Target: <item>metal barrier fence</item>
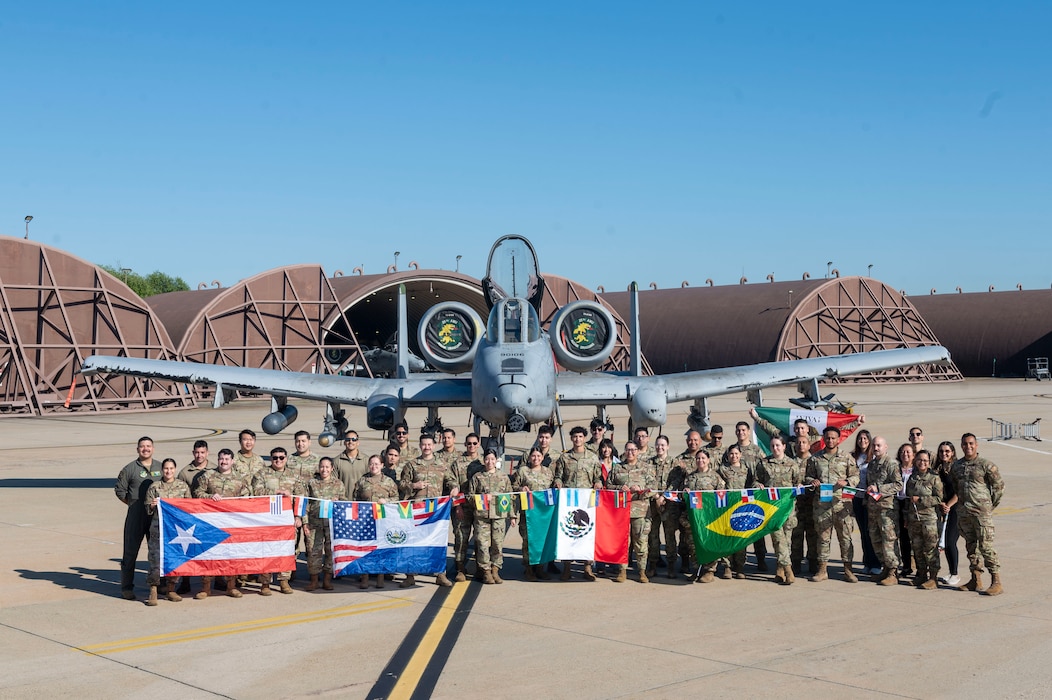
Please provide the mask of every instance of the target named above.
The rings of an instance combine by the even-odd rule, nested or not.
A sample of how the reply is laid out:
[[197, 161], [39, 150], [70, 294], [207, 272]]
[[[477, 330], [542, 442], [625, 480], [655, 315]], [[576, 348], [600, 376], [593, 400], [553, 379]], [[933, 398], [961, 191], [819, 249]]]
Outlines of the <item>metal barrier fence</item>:
[[1030, 423], [1013, 423], [1001, 421], [993, 418], [988, 418], [991, 423], [992, 436], [989, 440], [1009, 440], [1014, 438], [1031, 439], [1037, 441], [1042, 441], [1040, 435], [1040, 425], [1041, 418], [1036, 419]]

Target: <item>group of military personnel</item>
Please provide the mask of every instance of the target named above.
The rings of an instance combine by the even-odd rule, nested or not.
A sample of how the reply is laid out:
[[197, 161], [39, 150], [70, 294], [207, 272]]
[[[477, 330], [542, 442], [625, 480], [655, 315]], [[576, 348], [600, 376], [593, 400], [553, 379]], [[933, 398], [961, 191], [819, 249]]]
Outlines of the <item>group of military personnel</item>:
[[[960, 531], [966, 542], [972, 578], [962, 589], [983, 591], [979, 577], [985, 565], [994, 578], [986, 594], [1002, 593], [991, 516], [1004, 490], [997, 466], [979, 457], [975, 435], [962, 436], [963, 457], [943, 467], [942, 478], [930, 468], [931, 454], [919, 449], [906, 467], [887, 455], [887, 441], [861, 430], [854, 454], [840, 446], [841, 429], [829, 426], [819, 434], [804, 421], [796, 421], [791, 438], [752, 412], [753, 417], [770, 437], [770, 456], [754, 443], [748, 422], [735, 424], [735, 442], [724, 447], [722, 426], [712, 426], [707, 444], [696, 429], [686, 432], [686, 449], [673, 456], [667, 435], [659, 435], [651, 442], [648, 430], [640, 427], [620, 451], [604, 434], [609, 427], [603, 420], [592, 420], [590, 432], [580, 425], [570, 429], [571, 449], [555, 455], [551, 450], [553, 431], [548, 425], [539, 426], [535, 443], [510, 474], [501, 470], [495, 450], [482, 451], [480, 436], [469, 432], [460, 450], [454, 429], [443, 429], [438, 437], [422, 434], [417, 447], [409, 444], [409, 428], [397, 425], [381, 454], [367, 458], [358, 451], [359, 435], [353, 429], [344, 434], [344, 451], [335, 458], [313, 455], [307, 431], [296, 432], [294, 454], [279, 446], [270, 450], [270, 465], [254, 452], [256, 433], [246, 429], [239, 434], [240, 450], [221, 449], [214, 464], [209, 461], [207, 442], [195, 442], [192, 462], [180, 471], [173, 459], [154, 462], [152, 439], [139, 439], [136, 459], [121, 470], [114, 491], [127, 506], [121, 574], [122, 597], [134, 601], [134, 570], [143, 537], [151, 539], [148, 605], [156, 605], [159, 593], [176, 602], [189, 590], [189, 580], [160, 579], [155, 512], [159, 498], [214, 498], [269, 495], [308, 496], [307, 515], [295, 519], [311, 579], [304, 590], [332, 590], [332, 551], [327, 519], [320, 517], [321, 499], [385, 502], [451, 496], [455, 581], [466, 581], [469, 546], [475, 539], [475, 577], [487, 584], [500, 584], [507, 513], [493, 499], [473, 497], [554, 488], [621, 489], [631, 497], [630, 549], [640, 583], [646, 583], [663, 566], [669, 579], [680, 573], [699, 583], [713, 582], [722, 563], [721, 578], [745, 578], [745, 549], [719, 561], [698, 562], [682, 492], [808, 486], [783, 527], [771, 533], [776, 562], [775, 581], [790, 586], [802, 572], [805, 545], [811, 582], [827, 580], [833, 530], [839, 541], [845, 581], [854, 583], [853, 509], [845, 494], [865, 499], [868, 522], [863, 541], [872, 543], [882, 566], [874, 580], [884, 585], [898, 582], [902, 555], [897, 536], [901, 518], [909, 525], [920, 588], [932, 589], [939, 569], [939, 531], [952, 507], [959, 513]], [[574, 561], [530, 565], [526, 518], [509, 517], [520, 529], [525, 580], [547, 579], [556, 572], [563, 581], [572, 579]], [[195, 599], [209, 598], [214, 583], [232, 597], [241, 597], [246, 577], [229, 577], [219, 582], [205, 576]], [[433, 574], [439, 586], [453, 585], [445, 572], [407, 572], [399, 586], [414, 586], [416, 574]], [[757, 571], [767, 572], [764, 538], [754, 542]], [[290, 595], [293, 571], [277, 573], [279, 591]], [[606, 572], [582, 561], [584, 580], [594, 581]], [[259, 574], [259, 594], [270, 595], [271, 574]], [[611, 580], [625, 582], [628, 566], [620, 566]], [[818, 496], [822, 485], [832, 485], [832, 498]], [[362, 575], [358, 586], [368, 588], [371, 577]], [[382, 589], [386, 576], [378, 574], [374, 584]], [[861, 416], [846, 429], [856, 429], [865, 419]]]

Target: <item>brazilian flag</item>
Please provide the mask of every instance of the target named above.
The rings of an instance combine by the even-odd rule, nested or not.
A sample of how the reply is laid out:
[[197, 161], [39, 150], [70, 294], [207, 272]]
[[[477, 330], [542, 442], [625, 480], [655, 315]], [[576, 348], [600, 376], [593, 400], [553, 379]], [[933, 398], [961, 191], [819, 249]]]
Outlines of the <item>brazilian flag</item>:
[[791, 515], [794, 504], [793, 490], [789, 488], [777, 489], [778, 498], [772, 498], [769, 489], [753, 489], [750, 497], [744, 499], [741, 491], [711, 492], [699, 493], [701, 507], [688, 509], [696, 553], [697, 561], [701, 563], [711, 562], [741, 550], [770, 532], [782, 527]]

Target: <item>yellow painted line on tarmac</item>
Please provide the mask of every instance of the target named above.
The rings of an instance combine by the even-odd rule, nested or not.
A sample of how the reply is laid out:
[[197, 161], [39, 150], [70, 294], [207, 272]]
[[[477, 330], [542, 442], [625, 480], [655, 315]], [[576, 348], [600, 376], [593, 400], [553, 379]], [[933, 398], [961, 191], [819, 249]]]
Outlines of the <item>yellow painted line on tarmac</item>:
[[169, 633], [74, 648], [84, 652], [98, 655], [111, 654], [139, 649], [187, 642], [255, 631], [389, 610], [411, 605], [412, 600], [397, 598], [353, 605], [312, 612], [287, 615]]
[[452, 618], [469, 589], [469, 585], [457, 585], [452, 588], [448, 597], [444, 602], [405, 668], [387, 700], [408, 700], [414, 693]]

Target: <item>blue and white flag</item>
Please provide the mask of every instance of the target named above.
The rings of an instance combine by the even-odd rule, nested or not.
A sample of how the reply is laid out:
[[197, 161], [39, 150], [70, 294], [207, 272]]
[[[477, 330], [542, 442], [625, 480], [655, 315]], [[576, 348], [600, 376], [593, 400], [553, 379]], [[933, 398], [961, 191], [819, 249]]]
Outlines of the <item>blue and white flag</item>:
[[451, 507], [449, 497], [437, 500], [437, 507], [425, 518], [404, 518], [397, 508], [374, 507], [374, 503], [360, 502], [334, 502], [330, 527], [333, 555], [333, 571], [335, 575], [415, 573], [431, 574], [445, 570]]

